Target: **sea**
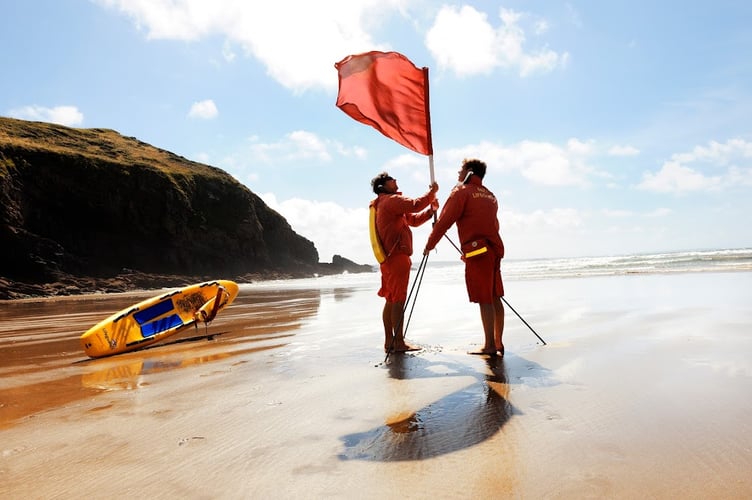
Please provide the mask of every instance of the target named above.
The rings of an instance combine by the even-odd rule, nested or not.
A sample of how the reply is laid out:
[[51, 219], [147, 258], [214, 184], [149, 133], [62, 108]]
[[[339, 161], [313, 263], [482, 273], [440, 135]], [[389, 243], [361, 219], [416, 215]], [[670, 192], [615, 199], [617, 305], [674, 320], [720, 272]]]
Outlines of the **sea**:
[[504, 275], [510, 278], [529, 279], [539, 279], [640, 274], [657, 274], [699, 272], [752, 271], [752, 248], [738, 249], [707, 250], [640, 254], [612, 256], [519, 260], [510, 260], [504, 263]]
[[[502, 273], [505, 281], [512, 280], [536, 280], [606, 276], [709, 272], [739, 272], [752, 271], [752, 248], [731, 249], [698, 250], [588, 257], [548, 258], [532, 259], [503, 259], [502, 264]], [[295, 288], [353, 286], [375, 286], [379, 281], [378, 267], [374, 266], [372, 273], [345, 274], [304, 279], [278, 280], [255, 283], [255, 287]], [[424, 265], [421, 256], [413, 256], [413, 274], [420, 272], [431, 275], [438, 279], [454, 280], [462, 277], [464, 265], [461, 261], [430, 261], [430, 254]]]

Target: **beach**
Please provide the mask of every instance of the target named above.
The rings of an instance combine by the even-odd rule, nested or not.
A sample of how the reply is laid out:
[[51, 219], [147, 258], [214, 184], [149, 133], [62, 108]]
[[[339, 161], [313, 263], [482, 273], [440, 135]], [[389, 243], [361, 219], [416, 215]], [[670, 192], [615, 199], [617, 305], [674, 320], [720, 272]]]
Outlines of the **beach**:
[[545, 342], [546, 346], [507, 305], [504, 359], [467, 355], [483, 342], [477, 305], [468, 303], [459, 266], [425, 271], [408, 325], [407, 338], [424, 350], [385, 358], [377, 273], [243, 284], [237, 299], [207, 327], [191, 328], [150, 348], [106, 358], [88, 359], [78, 344], [78, 336], [106, 316], [156, 293], [146, 292], [21, 300], [0, 302], [0, 497], [5, 498], [381, 498], [752, 498], [752, 271], [637, 273], [545, 279], [505, 278], [506, 300]]

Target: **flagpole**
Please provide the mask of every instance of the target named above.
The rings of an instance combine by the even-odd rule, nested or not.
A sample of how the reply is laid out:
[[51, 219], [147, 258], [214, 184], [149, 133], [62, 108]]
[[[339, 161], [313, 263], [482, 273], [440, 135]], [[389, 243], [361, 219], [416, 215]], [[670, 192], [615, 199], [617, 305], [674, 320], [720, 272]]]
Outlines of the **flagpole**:
[[[430, 183], [432, 186], [435, 182], [434, 159], [433, 155], [432, 136], [430, 112], [429, 87], [429, 67], [423, 67], [422, 69], [424, 80], [424, 96], [427, 142], [430, 178]], [[434, 224], [436, 223], [437, 219], [436, 211], [433, 215]]]
[[[431, 187], [435, 183], [434, 164], [433, 158], [433, 154], [429, 154], [429, 161], [430, 177]], [[433, 213], [433, 223], [435, 224], [437, 221], [437, 215], [435, 210]]]
[[424, 97], [425, 109], [426, 131], [426, 136], [429, 162], [430, 176], [431, 184], [435, 183], [432, 136], [430, 110], [429, 87], [429, 67], [423, 67], [422, 70], [424, 81]]

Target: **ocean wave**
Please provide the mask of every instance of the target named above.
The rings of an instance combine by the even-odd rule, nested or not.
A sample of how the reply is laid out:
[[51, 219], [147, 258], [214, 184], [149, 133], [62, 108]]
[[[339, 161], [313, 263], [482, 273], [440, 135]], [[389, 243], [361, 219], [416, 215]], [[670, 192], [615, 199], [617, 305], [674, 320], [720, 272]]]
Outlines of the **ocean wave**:
[[[722, 249], [608, 256], [537, 259], [522, 260], [504, 259], [502, 263], [502, 272], [505, 280], [561, 279], [566, 278], [672, 273], [752, 271], [752, 249]], [[347, 274], [301, 279], [254, 282], [254, 287], [331, 289], [361, 287], [372, 288], [380, 286], [380, 275], [376, 266], [373, 273]], [[460, 261], [433, 261], [429, 259], [425, 272], [431, 280], [453, 282], [463, 280], [464, 264]], [[412, 282], [420, 262], [414, 258]]]
[[612, 256], [505, 261], [503, 265], [504, 274], [506, 278], [536, 279], [587, 276], [597, 276], [642, 274], [732, 271], [752, 271], [752, 249], [725, 249], [721, 250], [690, 251]]

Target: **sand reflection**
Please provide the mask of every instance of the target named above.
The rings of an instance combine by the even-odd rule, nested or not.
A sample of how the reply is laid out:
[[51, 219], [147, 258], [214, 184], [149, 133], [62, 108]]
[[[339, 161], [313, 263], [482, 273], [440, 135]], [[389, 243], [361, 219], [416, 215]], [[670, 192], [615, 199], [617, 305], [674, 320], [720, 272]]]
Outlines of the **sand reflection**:
[[[395, 415], [387, 420], [384, 425], [364, 432], [347, 435], [341, 438], [346, 449], [339, 455], [342, 460], [396, 461], [427, 459], [450, 453], [479, 444], [497, 434], [516, 411], [508, 400], [507, 373], [503, 358], [488, 358], [485, 373], [478, 373], [465, 364], [451, 364], [458, 376], [472, 375], [478, 382], [450, 394], [416, 411]], [[418, 356], [395, 356], [389, 366], [389, 376], [399, 380], [439, 376], [431, 369], [432, 362]], [[446, 362], [442, 360], [441, 365], [446, 366]]]
[[116, 390], [136, 390], [149, 383], [149, 375], [235, 359], [234, 363], [245, 362], [254, 353], [286, 347], [308, 319], [318, 315], [321, 299], [320, 290], [262, 291], [242, 289], [237, 298], [211, 325], [188, 329], [167, 340], [130, 353], [90, 360], [81, 350], [78, 339], [83, 332], [102, 318], [130, 304], [143, 299], [144, 293], [9, 302], [1, 308], [0, 346], [0, 429], [9, 427], [25, 419], [44, 412], [88, 400], [99, 393]]
[[[89, 389], [112, 390], [131, 390], [147, 384], [145, 376], [153, 374], [206, 364], [246, 354], [283, 347], [287, 344], [281, 343], [224, 352], [218, 352], [197, 356], [163, 357], [165, 358], [143, 357], [137, 359], [114, 363], [108, 367], [81, 375], [81, 386]], [[194, 341], [200, 340], [200, 338], [182, 340], [184, 342], [188, 340]]]

